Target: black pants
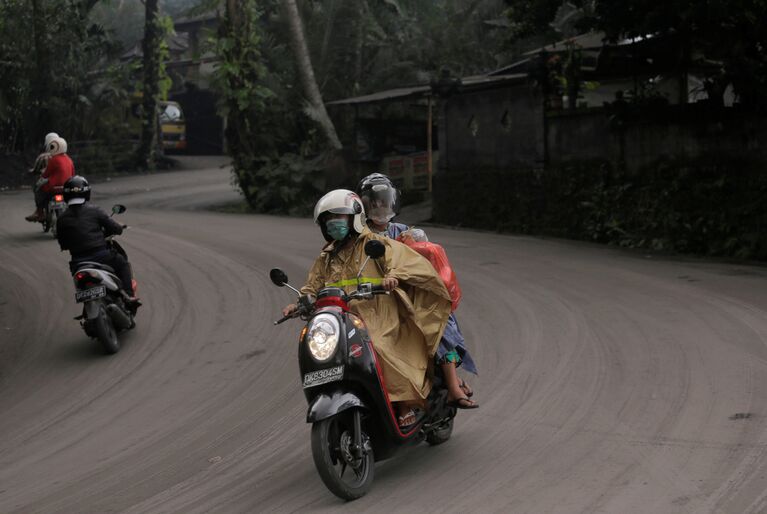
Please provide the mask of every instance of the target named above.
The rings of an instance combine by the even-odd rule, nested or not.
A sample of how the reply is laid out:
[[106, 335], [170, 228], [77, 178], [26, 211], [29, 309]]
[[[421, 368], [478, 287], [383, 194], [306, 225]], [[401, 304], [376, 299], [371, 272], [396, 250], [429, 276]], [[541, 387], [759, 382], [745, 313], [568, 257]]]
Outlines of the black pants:
[[51, 192], [47, 192], [39, 189], [34, 192], [35, 204], [38, 209], [43, 209], [47, 206], [51, 199], [53, 195]]
[[69, 262], [70, 270], [73, 274], [82, 262], [95, 262], [109, 266], [113, 268], [117, 276], [121, 281], [123, 290], [131, 297], [134, 293], [132, 285], [132, 274], [130, 265], [126, 259], [120, 254], [111, 250], [103, 250], [91, 255], [74, 258]]

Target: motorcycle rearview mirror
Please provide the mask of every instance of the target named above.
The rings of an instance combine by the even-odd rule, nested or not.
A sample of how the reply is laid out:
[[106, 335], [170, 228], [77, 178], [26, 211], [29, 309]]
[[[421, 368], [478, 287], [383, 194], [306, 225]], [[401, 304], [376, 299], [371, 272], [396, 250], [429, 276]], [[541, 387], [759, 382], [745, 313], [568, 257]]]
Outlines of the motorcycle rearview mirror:
[[117, 204], [112, 207], [112, 213], [115, 214], [120, 214], [124, 213], [127, 209], [125, 205]]
[[288, 278], [286, 273], [282, 270], [278, 268], [273, 268], [275, 269], [271, 269], [269, 275], [272, 282], [279, 287], [287, 286], [287, 287], [295, 292], [300, 295], [300, 291], [293, 287], [288, 283]]
[[385, 254], [385, 245], [377, 240], [372, 240], [365, 243], [364, 250], [367, 257], [363, 263], [356, 278], [359, 285], [362, 274], [370, 259], [377, 259], [381, 257]]
[[377, 259], [384, 256], [385, 252], [385, 245], [381, 242], [377, 240], [371, 240], [366, 243], [364, 247], [365, 254], [370, 258]]
[[278, 268], [270, 269], [270, 273], [269, 275], [272, 282], [279, 287], [283, 287], [287, 284], [288, 280], [287, 274], [282, 270]]

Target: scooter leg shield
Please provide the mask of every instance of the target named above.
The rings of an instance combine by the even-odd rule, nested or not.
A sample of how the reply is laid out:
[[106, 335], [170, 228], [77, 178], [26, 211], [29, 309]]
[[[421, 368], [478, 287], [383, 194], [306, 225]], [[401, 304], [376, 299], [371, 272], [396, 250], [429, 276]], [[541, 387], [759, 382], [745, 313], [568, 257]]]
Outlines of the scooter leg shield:
[[354, 408], [361, 408], [368, 410], [367, 404], [353, 392], [335, 390], [337, 391], [327, 391], [319, 393], [311, 402], [308, 408], [307, 415], [307, 423], [314, 423], [330, 417], [349, 409]]

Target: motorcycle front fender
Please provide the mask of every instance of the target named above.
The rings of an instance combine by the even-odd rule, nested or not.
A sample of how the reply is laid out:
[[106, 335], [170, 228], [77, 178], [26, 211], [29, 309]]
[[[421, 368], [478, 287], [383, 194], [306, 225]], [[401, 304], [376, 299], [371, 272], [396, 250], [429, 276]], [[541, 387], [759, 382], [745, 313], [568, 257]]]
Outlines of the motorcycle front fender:
[[314, 423], [330, 417], [352, 408], [361, 408], [367, 410], [369, 409], [362, 399], [354, 393], [346, 391], [334, 390], [336, 391], [324, 391], [315, 396], [310, 403], [307, 413], [307, 423]]

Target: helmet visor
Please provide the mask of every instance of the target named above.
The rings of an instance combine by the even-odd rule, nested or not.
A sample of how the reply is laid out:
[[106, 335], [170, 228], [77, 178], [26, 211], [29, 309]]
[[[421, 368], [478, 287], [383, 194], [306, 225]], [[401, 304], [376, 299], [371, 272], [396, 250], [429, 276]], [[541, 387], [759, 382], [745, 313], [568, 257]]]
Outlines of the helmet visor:
[[363, 192], [363, 200], [368, 217], [377, 223], [383, 224], [388, 222], [396, 215], [397, 193], [395, 189], [386, 184], [375, 184], [367, 191]]

